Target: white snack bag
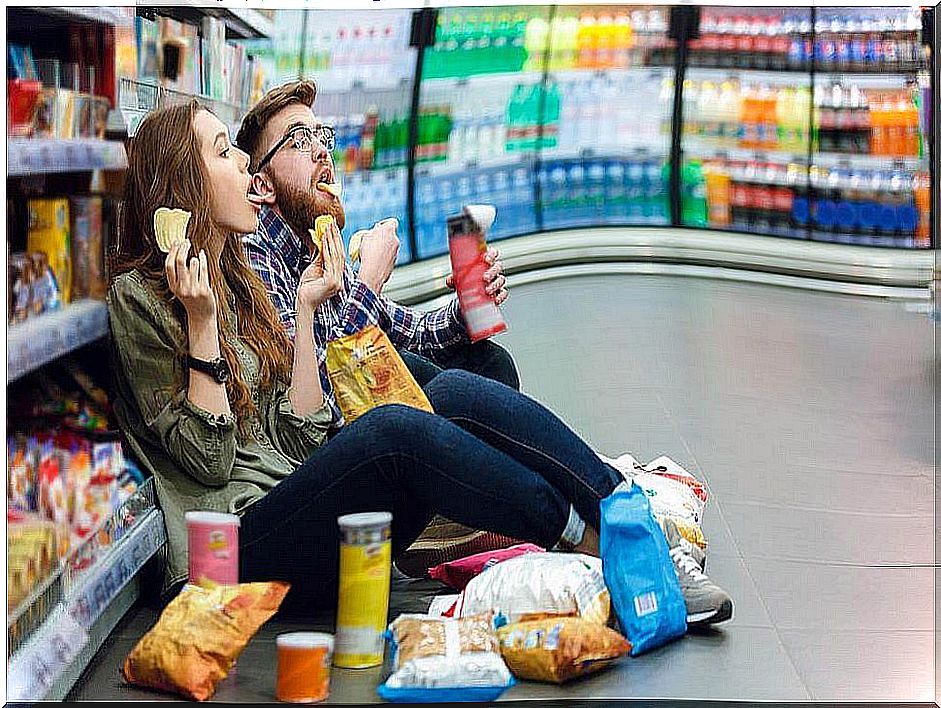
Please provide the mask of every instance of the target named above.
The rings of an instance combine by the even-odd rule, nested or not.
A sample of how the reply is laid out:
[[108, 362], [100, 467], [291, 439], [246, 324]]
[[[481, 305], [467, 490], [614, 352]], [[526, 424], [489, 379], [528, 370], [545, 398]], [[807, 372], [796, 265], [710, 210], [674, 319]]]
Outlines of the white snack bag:
[[471, 580], [458, 599], [454, 614], [462, 617], [490, 611], [503, 613], [510, 623], [548, 615], [579, 616], [589, 621], [606, 624], [610, 613], [610, 597], [604, 582], [601, 559], [581, 554], [548, 552], [521, 556], [504, 561]]

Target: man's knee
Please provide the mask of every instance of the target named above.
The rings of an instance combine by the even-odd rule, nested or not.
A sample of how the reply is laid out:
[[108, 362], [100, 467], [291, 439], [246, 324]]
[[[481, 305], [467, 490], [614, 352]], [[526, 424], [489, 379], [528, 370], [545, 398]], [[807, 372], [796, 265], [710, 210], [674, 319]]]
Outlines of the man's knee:
[[490, 363], [488, 368], [490, 372], [489, 377], [516, 390], [520, 390], [520, 380], [518, 370], [514, 360], [509, 351], [500, 345], [492, 341], [488, 341], [490, 352], [489, 351]]

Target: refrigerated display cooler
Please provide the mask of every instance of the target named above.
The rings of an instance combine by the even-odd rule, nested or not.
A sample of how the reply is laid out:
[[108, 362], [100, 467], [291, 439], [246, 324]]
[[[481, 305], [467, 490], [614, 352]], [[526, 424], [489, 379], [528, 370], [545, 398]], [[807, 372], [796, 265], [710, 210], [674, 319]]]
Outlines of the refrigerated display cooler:
[[[932, 79], [936, 70], [928, 50], [933, 24], [919, 7], [782, 8], [719, 6], [684, 9], [650, 5], [504, 6], [346, 12], [294, 11], [290, 23], [278, 17], [274, 25], [293, 33], [299, 61], [285, 71], [318, 81], [317, 113], [338, 126], [337, 162], [343, 169], [351, 233], [386, 215], [400, 216], [403, 248], [400, 263], [447, 253], [445, 218], [470, 202], [490, 202], [499, 208], [492, 240], [561, 229], [610, 226], [684, 228], [902, 249], [927, 249], [933, 245]], [[691, 11], [695, 19], [680, 26], [676, 15]], [[420, 24], [432, 22], [423, 39]]]

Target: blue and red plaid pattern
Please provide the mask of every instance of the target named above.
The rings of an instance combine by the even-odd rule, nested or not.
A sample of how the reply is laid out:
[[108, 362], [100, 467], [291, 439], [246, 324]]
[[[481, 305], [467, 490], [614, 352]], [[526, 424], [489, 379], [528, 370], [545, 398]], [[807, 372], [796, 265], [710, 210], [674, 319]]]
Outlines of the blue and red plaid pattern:
[[[371, 324], [376, 324], [388, 335], [393, 345], [433, 359], [435, 353], [469, 342], [463, 319], [456, 298], [445, 306], [429, 312], [421, 312], [398, 304], [376, 293], [359, 279], [347, 262], [345, 267], [343, 289], [319, 307], [314, 319], [314, 338], [321, 381], [325, 397], [333, 411], [335, 427], [341, 427], [344, 421], [332, 391], [326, 368], [326, 342], [361, 330]], [[295, 297], [301, 274], [310, 262], [310, 257], [301, 241], [282, 218], [271, 208], [264, 206], [260, 212], [258, 231], [245, 237], [243, 243], [249, 263], [262, 280], [279, 314], [283, 326], [293, 342], [296, 331]]]

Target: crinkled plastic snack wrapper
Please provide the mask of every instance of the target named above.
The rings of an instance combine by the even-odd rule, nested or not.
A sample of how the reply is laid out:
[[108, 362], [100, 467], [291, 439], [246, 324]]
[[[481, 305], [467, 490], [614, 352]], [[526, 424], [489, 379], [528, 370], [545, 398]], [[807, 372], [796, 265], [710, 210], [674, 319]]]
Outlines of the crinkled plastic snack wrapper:
[[157, 623], [138, 643], [128, 656], [123, 667], [124, 677], [129, 683], [181, 694], [189, 698], [202, 701], [212, 696], [219, 681], [226, 677], [233, 664], [252, 636], [278, 609], [290, 587], [288, 583], [276, 581], [206, 588], [194, 585], [186, 585], [163, 611]]
[[600, 559], [582, 554], [547, 552], [529, 554], [509, 559], [490, 568], [470, 581], [457, 600], [456, 616], [468, 616], [487, 611], [502, 612], [511, 623], [554, 616], [577, 616], [594, 623], [603, 625], [607, 623], [610, 615], [610, 595], [604, 581]]
[[394, 672], [385, 683], [388, 688], [444, 688], [498, 686], [508, 686], [513, 680], [501, 656], [494, 628], [494, 613], [483, 613], [476, 616], [461, 619], [437, 618], [420, 615], [402, 615], [389, 626], [389, 632], [395, 644]]
[[346, 422], [351, 422], [376, 406], [395, 403], [407, 405], [429, 412], [434, 412], [432, 406], [384, 332], [377, 325], [370, 325], [359, 332], [328, 342], [326, 350], [327, 369], [337, 402]]
[[581, 676], [601, 670], [632, 649], [630, 642], [611, 628], [576, 617], [558, 617], [510, 624], [497, 630], [501, 653], [509, 668], [517, 678], [554, 683], [562, 683]]

